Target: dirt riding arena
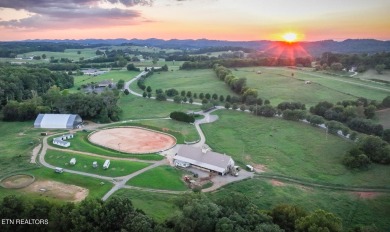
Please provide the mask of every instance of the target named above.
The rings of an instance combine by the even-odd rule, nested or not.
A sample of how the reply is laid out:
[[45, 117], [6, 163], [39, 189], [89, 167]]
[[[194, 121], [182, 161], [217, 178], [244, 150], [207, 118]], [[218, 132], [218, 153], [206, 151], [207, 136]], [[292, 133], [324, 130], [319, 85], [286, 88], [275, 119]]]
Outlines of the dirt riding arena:
[[3, 188], [15, 189], [19, 188], [23, 188], [33, 183], [35, 179], [32, 175], [24, 174], [16, 174], [18, 175], [13, 175], [5, 178], [2, 180], [1, 181], [1, 186], [5, 187]]
[[173, 136], [163, 133], [151, 130], [135, 127], [120, 127], [116, 128], [113, 128], [101, 130], [93, 133], [88, 137], [89, 141], [95, 144], [115, 150], [122, 152], [140, 154], [145, 153], [153, 153], [163, 151], [171, 148], [176, 144], [176, 140]]
[[43, 181], [36, 181], [32, 184], [20, 190], [27, 192], [38, 194], [44, 197], [58, 199], [62, 200], [75, 202], [79, 202], [83, 200], [88, 196], [89, 190], [75, 185], [70, 185], [59, 182], [53, 181]]

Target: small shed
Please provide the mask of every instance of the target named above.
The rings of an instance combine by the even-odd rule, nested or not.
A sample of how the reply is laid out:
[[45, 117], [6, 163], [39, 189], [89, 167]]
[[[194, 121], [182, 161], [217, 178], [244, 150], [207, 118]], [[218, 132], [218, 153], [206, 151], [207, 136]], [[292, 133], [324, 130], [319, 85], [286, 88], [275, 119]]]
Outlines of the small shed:
[[75, 165], [76, 163], [76, 158], [72, 158], [70, 161], [70, 165]]
[[98, 165], [97, 161], [94, 161], [92, 165], [94, 167], [92, 168], [97, 168], [98, 166]]
[[249, 171], [253, 172], [254, 170], [253, 166], [249, 165], [246, 165], [246, 167], [247, 167]]
[[108, 168], [110, 165], [110, 160], [106, 160], [103, 165], [103, 169], [108, 169]]

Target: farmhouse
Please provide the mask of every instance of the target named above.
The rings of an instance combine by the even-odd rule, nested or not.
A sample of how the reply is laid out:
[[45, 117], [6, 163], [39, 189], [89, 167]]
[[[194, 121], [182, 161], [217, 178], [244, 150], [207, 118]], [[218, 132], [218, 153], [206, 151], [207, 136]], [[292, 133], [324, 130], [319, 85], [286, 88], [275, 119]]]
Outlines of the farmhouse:
[[187, 167], [192, 166], [207, 170], [211, 172], [215, 172], [221, 175], [227, 174], [230, 170], [234, 169], [234, 165], [235, 165], [234, 161], [231, 157], [227, 155], [214, 152], [209, 149], [201, 148], [190, 146], [182, 145], [174, 157], [174, 165], [182, 167]]
[[108, 87], [113, 85], [113, 81], [111, 80], [104, 80], [100, 82], [97, 84], [98, 87], [103, 88]]
[[72, 129], [77, 128], [81, 126], [82, 120], [80, 116], [75, 114], [39, 114], [36, 119], [34, 123], [34, 128], [38, 128], [59, 129]]

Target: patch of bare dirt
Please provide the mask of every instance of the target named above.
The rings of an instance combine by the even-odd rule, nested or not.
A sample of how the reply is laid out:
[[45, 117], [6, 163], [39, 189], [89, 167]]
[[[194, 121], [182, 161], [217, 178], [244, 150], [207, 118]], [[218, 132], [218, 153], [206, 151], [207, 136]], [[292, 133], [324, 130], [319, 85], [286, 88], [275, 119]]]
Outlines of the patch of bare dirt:
[[68, 201], [77, 202], [81, 201], [87, 197], [89, 190], [75, 185], [70, 185], [59, 182], [53, 181], [48, 181], [36, 181], [32, 184], [20, 190], [28, 192], [36, 193], [42, 196], [47, 197]]
[[261, 164], [251, 164], [253, 167], [256, 173], [257, 172], [265, 172], [267, 171], [267, 167], [265, 165]]
[[271, 182], [272, 185], [275, 186], [285, 186], [286, 184], [282, 182], [278, 181], [274, 179], [272, 179]]
[[354, 194], [358, 196], [359, 198], [366, 199], [372, 199], [377, 197], [381, 194], [380, 193], [374, 192], [355, 192]]

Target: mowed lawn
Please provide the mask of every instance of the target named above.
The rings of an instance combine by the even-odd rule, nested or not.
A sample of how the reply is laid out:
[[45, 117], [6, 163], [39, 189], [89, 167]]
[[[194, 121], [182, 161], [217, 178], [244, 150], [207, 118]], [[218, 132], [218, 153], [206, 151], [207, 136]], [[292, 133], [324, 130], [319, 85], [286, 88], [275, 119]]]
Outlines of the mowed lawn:
[[[142, 169], [150, 165], [149, 163], [137, 162], [121, 160], [116, 160], [110, 159], [110, 165], [108, 169], [103, 169], [103, 165], [106, 159], [103, 158], [73, 153], [69, 153], [55, 150], [47, 150], [45, 157], [45, 161], [50, 164], [55, 166], [64, 168], [72, 170], [85, 172], [99, 175], [113, 177], [124, 176], [132, 173]], [[70, 165], [69, 163], [72, 158], [76, 158], [76, 165]], [[97, 160], [98, 166], [97, 168], [92, 168], [92, 163]]]
[[167, 101], [162, 102], [152, 99], [144, 98], [136, 96], [130, 94], [128, 95], [122, 95], [119, 101], [119, 105], [123, 111], [121, 118], [122, 120], [131, 119], [145, 119], [156, 118], [169, 117], [170, 113], [174, 111], [181, 111], [185, 112], [190, 111], [196, 111], [200, 110], [201, 106], [197, 105], [187, 104], [179, 104], [171, 102], [165, 102]]
[[129, 180], [126, 184], [133, 186], [148, 188], [157, 189], [170, 190], [179, 191], [183, 191], [188, 189], [186, 185], [182, 180], [182, 176], [184, 172], [170, 166], [160, 166], [155, 168], [154, 168], [143, 173]]
[[390, 109], [384, 109], [386, 110], [381, 110], [376, 112], [376, 116], [380, 124], [382, 124], [385, 129], [390, 129]]
[[342, 219], [344, 231], [358, 225], [370, 225], [375, 224], [382, 232], [389, 231], [390, 227], [390, 194], [381, 193], [377, 194], [369, 193], [367, 198], [359, 196], [362, 193], [353, 192], [335, 191], [311, 188], [278, 182], [272, 184], [271, 180], [254, 178], [222, 187], [219, 191], [209, 194], [212, 198], [222, 198], [235, 192], [243, 194], [250, 199], [251, 203], [258, 205], [261, 209], [268, 210], [280, 204], [298, 205], [308, 211], [311, 212], [317, 209], [323, 209], [333, 213]]
[[120, 189], [113, 194], [113, 197], [129, 198], [133, 204], [135, 208], [141, 209], [143, 211], [149, 216], [159, 222], [162, 222], [178, 213], [179, 209], [175, 202], [181, 195], [176, 195], [164, 193], [157, 193], [144, 191], [125, 189]]
[[[156, 154], [132, 154], [124, 153], [116, 151], [95, 145], [89, 142], [88, 140], [88, 136], [91, 132], [92, 131], [87, 132], [83, 131], [79, 131], [75, 133], [74, 134], [74, 138], [68, 140], [71, 144], [70, 147], [66, 148], [62, 147], [52, 144], [51, 145], [58, 148], [76, 150], [74, 151], [79, 151], [92, 153], [100, 155], [113, 157], [130, 158], [134, 158], [142, 160], [160, 160], [164, 158], [160, 155]], [[57, 137], [59, 136], [53, 136], [48, 139], [48, 143], [52, 143], [52, 138]]]
[[347, 169], [341, 163], [344, 155], [353, 145], [353, 143], [334, 135], [326, 134], [325, 130], [314, 127], [304, 123], [288, 121], [276, 118], [268, 118], [260, 117], [241, 112], [236, 112], [224, 110], [220, 110], [215, 113], [219, 116], [219, 120], [210, 124], [205, 124], [201, 126], [206, 136], [206, 142], [214, 150], [221, 153], [225, 153], [232, 156], [234, 160], [242, 166], [246, 164], [259, 165], [264, 165], [265, 172], [283, 175], [316, 182], [346, 185], [367, 186], [385, 186], [390, 187], [390, 170], [389, 166], [373, 164], [369, 170], [360, 172], [354, 172]]
[[172, 71], [155, 73], [150, 77], [146, 79], [145, 86], [151, 86], [153, 90], [157, 89], [161, 89], [166, 90], [172, 88], [174, 88], [179, 91], [179, 94], [182, 90], [186, 91], [190, 91], [193, 93], [197, 93], [198, 97], [200, 93], [218, 94], [218, 96], [222, 95], [226, 97], [226, 95], [236, 95], [224, 82], [219, 80], [212, 69], [201, 69], [197, 70], [176, 70]]
[[[265, 99], [269, 99], [274, 106], [284, 101], [298, 101], [310, 106], [314, 105], [321, 101], [327, 101], [335, 103], [344, 100], [354, 100], [360, 97], [380, 101], [390, 93], [390, 87], [370, 82], [360, 80], [356, 78], [343, 77], [339, 77], [311, 71], [296, 70], [282, 67], [252, 67], [248, 68], [240, 68], [232, 71], [235, 76], [247, 78], [247, 85], [258, 90], [259, 96]], [[311, 84], [305, 84], [306, 80], [311, 82]], [[261, 74], [256, 73], [261, 70]]]

